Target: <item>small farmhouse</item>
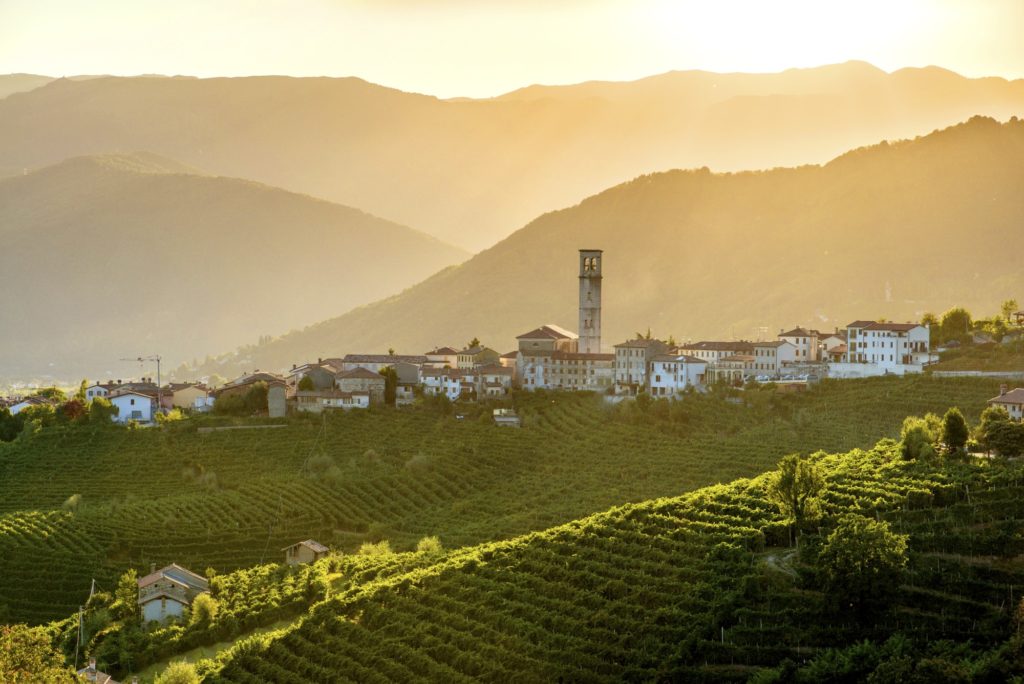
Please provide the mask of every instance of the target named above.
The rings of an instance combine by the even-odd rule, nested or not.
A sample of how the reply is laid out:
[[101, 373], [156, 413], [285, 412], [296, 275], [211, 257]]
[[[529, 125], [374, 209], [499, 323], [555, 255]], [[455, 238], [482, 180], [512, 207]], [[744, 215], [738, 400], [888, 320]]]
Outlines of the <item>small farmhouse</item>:
[[326, 556], [330, 552], [327, 547], [312, 539], [309, 539], [296, 543], [282, 549], [285, 554], [285, 562], [289, 565], [303, 564], [312, 563]]
[[76, 671], [77, 676], [86, 682], [98, 684], [119, 684], [112, 676], [97, 669], [96, 658], [90, 658], [87, 666]]
[[110, 403], [118, 409], [117, 415], [112, 417], [115, 422], [122, 423], [133, 421], [140, 423], [148, 423], [153, 421], [156, 410], [156, 395], [133, 390], [118, 389], [107, 396]]
[[384, 399], [386, 380], [379, 372], [360, 367], [357, 367], [351, 370], [339, 372], [335, 380], [336, 387], [343, 392], [365, 392], [369, 394], [371, 404], [382, 404]]
[[209, 583], [205, 578], [174, 563], [159, 570], [154, 570], [149, 574], [137, 580], [139, 594], [138, 601], [144, 622], [164, 620], [171, 617], [180, 617], [196, 596], [209, 590]]
[[1011, 391], [1007, 391], [1007, 386], [1003, 384], [1000, 388], [1000, 395], [987, 401], [989, 405], [993, 405], [1000, 406], [1006, 409], [1011, 419], [1019, 421], [1024, 421], [1024, 388], [1016, 388]]

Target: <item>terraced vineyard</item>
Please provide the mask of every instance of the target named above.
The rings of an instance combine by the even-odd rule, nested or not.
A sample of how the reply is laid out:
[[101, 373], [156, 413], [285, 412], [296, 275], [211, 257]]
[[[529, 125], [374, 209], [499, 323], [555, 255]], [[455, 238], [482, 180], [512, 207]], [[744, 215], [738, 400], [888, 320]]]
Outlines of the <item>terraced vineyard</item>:
[[210, 566], [221, 572], [278, 559], [279, 547], [310, 536], [347, 551], [364, 541], [388, 538], [396, 549], [410, 548], [424, 535], [438, 535], [448, 548], [504, 539], [557, 525], [616, 505], [667, 496], [765, 471], [784, 453], [822, 449], [835, 452], [871, 445], [879, 436], [894, 436], [904, 415], [960, 405], [973, 420], [999, 384], [988, 380], [908, 378], [828, 383], [804, 395], [747, 394], [740, 406], [716, 397], [688, 397], [683, 416], [662, 418], [658, 404], [646, 413], [605, 406], [598, 396], [546, 395], [515, 397], [526, 426], [521, 430], [499, 429], [472, 415], [461, 421], [425, 408], [333, 415], [323, 422], [296, 420], [279, 429], [198, 433], [192, 423], [148, 430], [70, 428], [47, 430], [26, 441], [0, 445], [0, 618], [38, 623], [68, 615], [86, 599], [92, 578], [108, 591], [124, 568], [176, 562], [201, 570]]
[[[765, 503], [765, 477], [708, 488], [678, 497], [625, 506], [509, 542], [487, 544], [456, 554], [439, 565], [354, 588], [319, 605], [305, 621], [287, 633], [249, 643], [202, 667], [209, 681], [227, 682], [523, 681], [744, 680], [786, 658], [804, 659], [826, 647], [844, 645], [865, 636], [864, 628], [838, 621], [823, 610], [823, 596], [777, 564], [785, 549], [765, 549], [780, 538], [784, 525], [774, 507]], [[868, 629], [882, 638], [899, 629], [910, 639], [970, 641], [976, 651], [996, 645], [1011, 635], [1012, 591], [1024, 582], [1022, 523], [1024, 475], [1020, 468], [958, 465], [943, 469], [901, 462], [892, 444], [866, 452], [817, 457], [827, 474], [825, 520], [853, 511], [885, 519], [911, 537], [912, 567], [892, 615]]]

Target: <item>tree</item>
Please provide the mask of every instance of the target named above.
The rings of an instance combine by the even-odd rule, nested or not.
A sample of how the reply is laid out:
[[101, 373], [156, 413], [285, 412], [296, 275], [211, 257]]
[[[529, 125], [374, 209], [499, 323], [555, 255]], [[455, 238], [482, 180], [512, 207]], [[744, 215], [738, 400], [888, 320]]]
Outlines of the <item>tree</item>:
[[929, 327], [930, 343], [932, 347], [937, 346], [940, 342], [941, 331], [940, 326], [940, 322], [937, 316], [932, 313], [925, 313], [920, 320], [921, 324]]
[[15, 415], [11, 415], [8, 407], [0, 407], [0, 441], [13, 441], [21, 431], [23, 426], [22, 419]]
[[192, 603], [191, 613], [191, 617], [189, 622], [190, 626], [208, 626], [215, 620], [219, 610], [219, 605], [216, 599], [212, 597], [209, 593], [201, 593], [195, 597]]
[[475, 347], [480, 346], [481, 344], [480, 340], [476, 337], [475, 337], [468, 343], [466, 348], [471, 349]]
[[975, 432], [976, 439], [980, 446], [987, 452], [994, 452], [1000, 456], [1009, 458], [1024, 455], [1024, 424], [1012, 421], [1004, 406], [991, 405], [982, 412], [980, 424]]
[[84, 401], [78, 399], [77, 395], [59, 406], [58, 415], [61, 419], [68, 421], [75, 421], [83, 419], [86, 415], [87, 409]]
[[969, 431], [967, 423], [960, 409], [956, 407], [952, 407], [946, 413], [943, 418], [942, 442], [945, 446], [948, 453], [964, 453], [967, 441], [969, 437]]
[[0, 680], [6, 684], [52, 684], [65, 682], [72, 684], [78, 680], [74, 672], [65, 666], [63, 657], [52, 645], [45, 632], [40, 628], [30, 628], [24, 625], [0, 625]]
[[416, 551], [430, 555], [440, 555], [443, 551], [443, 547], [437, 535], [421, 538], [417, 544]]
[[88, 414], [89, 423], [108, 424], [118, 415], [119, 411], [118, 407], [110, 403], [110, 401], [102, 397], [95, 397], [89, 405]]
[[384, 396], [385, 404], [389, 406], [395, 406], [397, 395], [397, 383], [398, 381], [396, 369], [390, 365], [380, 369], [379, 374], [385, 378], [385, 389]]
[[929, 460], [935, 457], [937, 453], [935, 447], [938, 443], [942, 435], [942, 422], [935, 414], [929, 413], [923, 418], [913, 416], [905, 418], [901, 432], [901, 455], [904, 460]]
[[943, 342], [960, 338], [968, 333], [972, 325], [972, 318], [969, 312], [962, 307], [954, 307], [945, 312], [942, 317], [940, 326], [941, 330], [941, 340]]
[[303, 391], [315, 391], [315, 384], [310, 375], [304, 375], [298, 384], [298, 390]]
[[790, 524], [799, 528], [814, 512], [817, 495], [824, 486], [824, 480], [816, 464], [796, 453], [784, 457], [779, 463], [779, 470], [770, 477], [768, 491], [769, 499], [775, 502], [782, 514], [786, 516]]
[[111, 606], [111, 612], [116, 618], [128, 621], [137, 620], [139, 616], [137, 574], [134, 569], [128, 569], [119, 579], [114, 594], [114, 601]]
[[41, 397], [59, 403], [66, 401], [67, 397], [63, 391], [55, 387], [38, 389], [34, 396]]
[[200, 684], [201, 680], [194, 665], [186, 661], [178, 661], [172, 663], [159, 675], [153, 680], [155, 684]]
[[1011, 318], [1012, 314], [1018, 310], [1018, 303], [1016, 299], [1011, 299], [1004, 301], [1001, 305], [1000, 310], [1003, 318], [1008, 322]]
[[841, 519], [824, 544], [818, 559], [818, 567], [826, 595], [834, 607], [843, 610], [849, 609], [862, 616], [884, 606], [898, 590], [907, 561], [907, 536], [894, 533], [887, 521], [876, 521], [853, 513]]
[[83, 405], [87, 403], [86, 400], [86, 392], [88, 385], [88, 379], [83, 378], [77, 391], [73, 397], [73, 399], [76, 399], [82, 403]]

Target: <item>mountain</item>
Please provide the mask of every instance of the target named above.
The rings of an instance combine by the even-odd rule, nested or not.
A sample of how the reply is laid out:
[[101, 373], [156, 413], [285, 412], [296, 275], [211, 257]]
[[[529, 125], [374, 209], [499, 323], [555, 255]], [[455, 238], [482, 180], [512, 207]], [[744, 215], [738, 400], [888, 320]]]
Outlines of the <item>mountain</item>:
[[50, 376], [70, 381], [95, 372], [116, 375], [131, 372], [118, 358], [162, 352], [174, 364], [224, 345], [234, 346], [266, 333], [279, 331], [392, 294], [467, 256], [464, 252], [421, 233], [344, 206], [241, 179], [207, 176], [186, 165], [148, 153], [79, 157], [34, 172], [0, 180], [0, 271], [3, 275], [0, 304], [0, 377]]
[[389, 89], [354, 78], [124, 78], [62, 79], [0, 101], [0, 175], [55, 163], [70, 156], [147, 149], [222, 175], [243, 177], [362, 208], [475, 250], [489, 246], [542, 212], [570, 204], [631, 177], [656, 170], [705, 166], [720, 170], [753, 169], [824, 162], [846, 150], [885, 139], [909, 137], [981, 114], [1004, 118], [1024, 112], [1024, 80], [970, 79], [933, 67], [887, 73], [863, 62], [770, 74], [722, 74], [698, 71], [672, 72], [628, 83], [589, 83], [559, 87], [535, 86], [486, 100], [446, 100]]
[[854, 150], [824, 165], [719, 175], [705, 169], [651, 174], [614, 187], [573, 207], [543, 215], [492, 248], [399, 294], [225, 360], [228, 364], [273, 367], [312, 357], [396, 349], [415, 352], [476, 337], [502, 351], [514, 349], [515, 336], [548, 322], [577, 329], [577, 248], [604, 248], [603, 343], [606, 349], [649, 327], [655, 334], [683, 339], [754, 337], [763, 326], [772, 335], [779, 327], [810, 323], [827, 330], [861, 318], [915, 319], [959, 303], [986, 313], [999, 301], [1024, 295], [1024, 271], [1020, 267], [1024, 230], [1024, 121], [998, 122], [982, 117], [912, 140]]
[[0, 100], [14, 93], [29, 91], [42, 86], [54, 80], [52, 77], [33, 74], [17, 73], [19, 74], [4, 74], [0, 75]]

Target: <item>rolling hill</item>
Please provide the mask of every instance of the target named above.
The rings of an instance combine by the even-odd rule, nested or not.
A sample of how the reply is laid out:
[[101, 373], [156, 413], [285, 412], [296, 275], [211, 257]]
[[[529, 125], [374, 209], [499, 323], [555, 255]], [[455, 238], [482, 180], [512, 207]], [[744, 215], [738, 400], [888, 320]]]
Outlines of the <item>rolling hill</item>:
[[539, 214], [571, 203], [642, 173], [663, 169], [708, 166], [716, 170], [755, 169], [823, 162], [847, 150], [880, 140], [913, 136], [981, 114], [1004, 118], [1024, 112], [1024, 80], [970, 79], [933, 67], [887, 73], [861, 61], [810, 69], [796, 69], [774, 74], [723, 74], [695, 71], [672, 72], [628, 83], [589, 83], [559, 87], [534, 86], [485, 100], [446, 100], [389, 89], [354, 78], [133, 78], [57, 79], [46, 86], [0, 99], [0, 175], [58, 162], [70, 156], [148, 149], [218, 174], [247, 178], [362, 208], [475, 250], [489, 246]]
[[913, 140], [856, 149], [824, 165], [720, 175], [704, 169], [650, 174], [610, 189], [571, 208], [545, 214], [494, 247], [395, 296], [222, 359], [227, 368], [280, 367], [305, 358], [346, 353], [382, 353], [389, 347], [417, 353], [439, 344], [455, 344], [475, 336], [501, 351], [514, 348], [514, 336], [549, 322], [576, 329], [577, 248], [604, 248], [603, 342], [606, 348], [646, 329], [675, 339], [752, 338], [762, 326], [773, 334], [778, 327], [812, 323], [826, 330], [860, 318], [918, 319], [924, 311], [940, 312], [957, 303], [985, 312], [996, 302], [1024, 294], [1024, 274], [1019, 259], [1024, 243], [1024, 122], [977, 119]]
[[392, 294], [467, 256], [464, 252], [416, 231], [343, 206], [244, 180], [204, 175], [176, 161], [143, 153], [75, 158], [41, 170], [0, 180], [0, 273], [4, 274], [0, 297], [0, 378], [48, 377], [74, 381], [86, 374], [114, 376], [139, 372], [117, 359], [160, 352], [175, 364], [226, 344], [232, 346], [322, 317], [325, 311], [345, 312], [355, 306]]

